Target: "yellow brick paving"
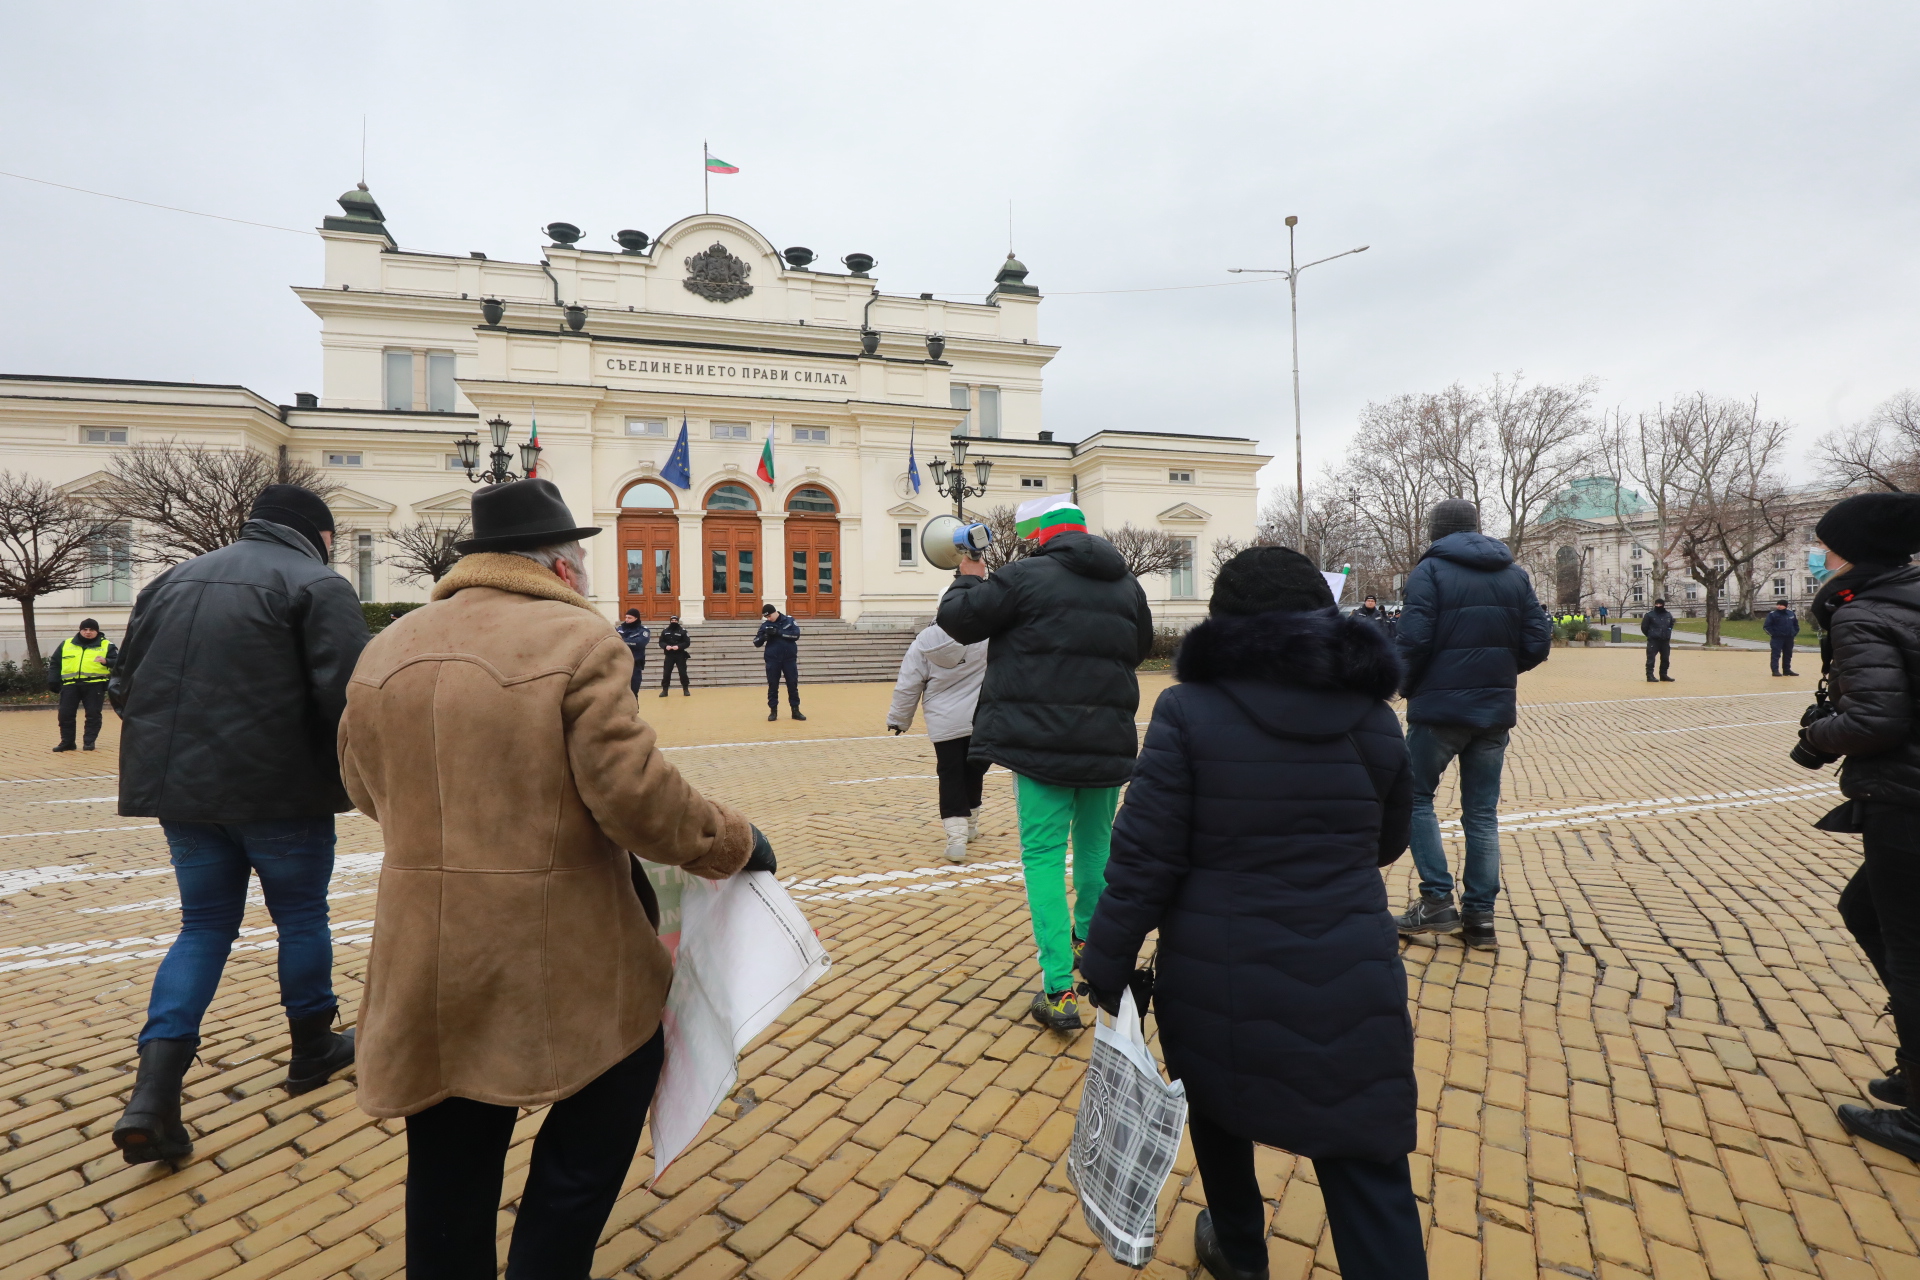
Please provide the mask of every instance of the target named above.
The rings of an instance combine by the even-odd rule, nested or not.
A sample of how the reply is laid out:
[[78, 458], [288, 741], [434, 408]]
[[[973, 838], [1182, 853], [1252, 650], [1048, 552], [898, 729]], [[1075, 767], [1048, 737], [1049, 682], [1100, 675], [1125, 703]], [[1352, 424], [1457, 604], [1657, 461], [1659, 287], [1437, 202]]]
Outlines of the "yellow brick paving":
[[[1647, 686], [1633, 651], [1563, 650], [1525, 682], [1502, 806], [1507, 859], [1498, 955], [1464, 951], [1455, 939], [1406, 949], [1422, 1111], [1415, 1173], [1436, 1277], [1917, 1280], [1920, 1166], [1847, 1137], [1831, 1114], [1891, 1059], [1883, 994], [1832, 908], [1858, 846], [1807, 828], [1835, 800], [1831, 775], [1799, 771], [1783, 754], [1810, 682], [1769, 679], [1763, 654], [1683, 655], [1677, 685]], [[786, 878], [833, 953], [834, 969], [744, 1056], [738, 1093], [654, 1188], [644, 1147], [609, 1223], [593, 1274], [753, 1280], [1118, 1277], [1076, 1212], [1063, 1164], [1090, 1036], [1059, 1039], [1023, 1019], [1037, 977], [1018, 870], [1008, 778], [990, 774], [984, 838], [964, 868], [943, 863], [926, 739], [883, 736], [884, 685], [808, 689], [809, 722], [767, 724], [756, 690], [722, 689], [640, 703], [697, 784], [744, 807], [775, 839]], [[98, 753], [53, 756], [50, 712], [0, 714], [0, 1278], [382, 1277], [402, 1272], [402, 1127], [361, 1115], [349, 1080], [291, 1100], [276, 1087], [286, 1056], [270, 923], [256, 902], [211, 1013], [185, 1108], [197, 1153], [181, 1172], [124, 1165], [110, 1143], [149, 982], [176, 921], [163, 843], [151, 822], [115, 816], [112, 717]], [[1274, 1203], [1269, 1256], [1276, 1280], [1337, 1275], [1311, 1166], [1263, 1149], [1257, 1167]], [[334, 904], [339, 992], [351, 1017], [364, 967], [381, 843], [375, 823], [344, 817]], [[1204, 1198], [1184, 1152], [1164, 1196], [1156, 1278], [1195, 1274], [1190, 1228]], [[499, 1227], [508, 1232], [539, 1113], [526, 1115], [510, 1157]], [[1397, 903], [1413, 882], [1405, 863], [1386, 873]]]

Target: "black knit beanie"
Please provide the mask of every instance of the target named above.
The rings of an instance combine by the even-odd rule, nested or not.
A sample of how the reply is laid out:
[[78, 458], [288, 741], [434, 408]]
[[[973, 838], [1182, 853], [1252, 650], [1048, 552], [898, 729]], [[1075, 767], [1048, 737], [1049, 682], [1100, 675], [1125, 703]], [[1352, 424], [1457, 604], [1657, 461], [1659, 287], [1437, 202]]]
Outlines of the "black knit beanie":
[[1209, 606], [1211, 614], [1245, 616], [1277, 611], [1301, 612], [1330, 608], [1336, 603], [1324, 578], [1307, 557], [1292, 549], [1278, 546], [1257, 546], [1238, 553], [1216, 575]]
[[1473, 502], [1463, 499], [1449, 499], [1438, 503], [1429, 510], [1429, 541], [1435, 541], [1458, 532], [1480, 532], [1480, 521], [1478, 508]]
[[334, 530], [334, 520], [330, 509], [319, 495], [305, 488], [289, 484], [275, 484], [265, 487], [252, 505], [247, 518], [266, 520], [291, 528], [305, 536], [323, 560], [328, 557], [328, 550], [320, 535]]
[[1920, 547], [1920, 494], [1874, 492], [1846, 498], [1831, 508], [1816, 525], [1815, 536], [1830, 550], [1851, 563], [1890, 564], [1905, 563]]

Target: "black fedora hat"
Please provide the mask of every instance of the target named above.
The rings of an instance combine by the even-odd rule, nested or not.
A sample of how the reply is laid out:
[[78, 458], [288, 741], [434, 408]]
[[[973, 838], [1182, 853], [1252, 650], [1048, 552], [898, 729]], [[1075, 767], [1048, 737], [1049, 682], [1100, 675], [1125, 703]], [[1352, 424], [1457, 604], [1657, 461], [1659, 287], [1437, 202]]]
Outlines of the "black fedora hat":
[[474, 537], [455, 544], [460, 553], [524, 550], [568, 542], [600, 533], [599, 527], [578, 527], [557, 486], [549, 480], [534, 478], [480, 488], [474, 495], [471, 503]]

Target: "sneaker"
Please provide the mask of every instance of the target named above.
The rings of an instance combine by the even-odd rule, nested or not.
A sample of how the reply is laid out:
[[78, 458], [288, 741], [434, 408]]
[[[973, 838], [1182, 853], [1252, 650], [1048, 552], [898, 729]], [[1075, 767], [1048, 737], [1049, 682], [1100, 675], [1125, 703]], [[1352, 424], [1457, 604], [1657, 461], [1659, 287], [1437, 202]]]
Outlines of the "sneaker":
[[1074, 970], [1079, 972], [1086, 943], [1084, 939], [1075, 936], [1071, 940], [1071, 946]]
[[1429, 933], [1444, 935], [1458, 933], [1461, 928], [1460, 916], [1453, 904], [1452, 893], [1437, 897], [1420, 895], [1411, 900], [1406, 914], [1395, 918], [1396, 925], [1402, 936]]
[[1896, 1110], [1844, 1105], [1837, 1109], [1838, 1118], [1845, 1129], [1856, 1137], [1895, 1152], [1920, 1163], [1920, 1119], [1915, 1112], [1905, 1109]]
[[1463, 913], [1464, 926], [1462, 930], [1463, 940], [1468, 946], [1476, 949], [1495, 950], [1499, 947], [1493, 912], [1489, 911], [1467, 911]]
[[1059, 993], [1036, 994], [1030, 1007], [1030, 1015], [1044, 1028], [1059, 1032], [1079, 1031], [1082, 1027], [1077, 998], [1070, 989]]
[[1880, 1101], [1903, 1108], [1909, 1105], [1911, 1094], [1908, 1081], [1901, 1066], [1897, 1064], [1885, 1077], [1871, 1080], [1866, 1087], [1868, 1093]]

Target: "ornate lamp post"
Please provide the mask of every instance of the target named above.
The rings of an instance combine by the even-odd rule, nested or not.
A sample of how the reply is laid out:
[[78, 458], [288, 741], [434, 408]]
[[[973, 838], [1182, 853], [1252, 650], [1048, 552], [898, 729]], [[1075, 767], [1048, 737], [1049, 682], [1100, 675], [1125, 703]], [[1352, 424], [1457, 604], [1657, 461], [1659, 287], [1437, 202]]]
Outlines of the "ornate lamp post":
[[988, 458], [974, 458], [973, 466], [976, 483], [968, 485], [965, 472], [969, 443], [965, 437], [956, 436], [951, 439], [951, 463], [935, 457], [928, 463], [937, 492], [954, 499], [956, 518], [965, 523], [964, 498], [982, 495], [987, 488], [994, 463]]
[[518, 449], [521, 473], [508, 469], [513, 457], [506, 446], [511, 423], [497, 415], [487, 422], [493, 447], [489, 453], [490, 467], [478, 469], [481, 443], [470, 434], [455, 442], [459, 459], [470, 483], [500, 484], [535, 474], [542, 447], [531, 441], [520, 444]]

